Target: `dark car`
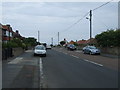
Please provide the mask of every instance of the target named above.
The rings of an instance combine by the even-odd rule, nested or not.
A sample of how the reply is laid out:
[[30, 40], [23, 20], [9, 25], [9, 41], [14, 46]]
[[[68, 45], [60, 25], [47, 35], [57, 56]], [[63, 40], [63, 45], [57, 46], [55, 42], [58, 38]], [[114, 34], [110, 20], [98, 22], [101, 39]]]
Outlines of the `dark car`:
[[87, 53], [92, 55], [93, 54], [100, 54], [100, 50], [94, 46], [87, 46], [83, 48], [83, 53]]
[[68, 50], [76, 50], [76, 46], [73, 44], [68, 44], [67, 47]]

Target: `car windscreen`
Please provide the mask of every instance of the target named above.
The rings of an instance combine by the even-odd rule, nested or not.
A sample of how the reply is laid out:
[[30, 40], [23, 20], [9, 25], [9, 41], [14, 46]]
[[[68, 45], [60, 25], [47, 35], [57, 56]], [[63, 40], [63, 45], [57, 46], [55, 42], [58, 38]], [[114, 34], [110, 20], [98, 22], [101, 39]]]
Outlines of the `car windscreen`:
[[91, 49], [96, 49], [96, 47], [92, 46], [88, 47]]
[[70, 47], [74, 47], [74, 45], [70, 45]]
[[45, 50], [45, 47], [41, 46], [37, 46], [39, 47], [35, 47], [35, 49], [40, 50]]

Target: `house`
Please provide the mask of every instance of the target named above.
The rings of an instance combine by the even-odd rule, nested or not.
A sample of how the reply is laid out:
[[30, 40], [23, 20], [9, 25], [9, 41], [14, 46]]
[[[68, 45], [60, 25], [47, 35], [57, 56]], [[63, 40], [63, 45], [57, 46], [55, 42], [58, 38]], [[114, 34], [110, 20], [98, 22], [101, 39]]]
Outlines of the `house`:
[[1, 26], [2, 30], [1, 28], [2, 34], [2, 42], [5, 42], [6, 43], [14, 38], [18, 38], [22, 40], [25, 38], [20, 35], [18, 30], [16, 30], [16, 32], [13, 31], [11, 26], [9, 25], [2, 25], [1, 23], [2, 28]]
[[2, 24], [0, 22], [0, 43], [2, 43]]
[[80, 45], [86, 44], [86, 40], [82, 40], [84, 39], [77, 41], [77, 44]]
[[2, 25], [2, 40], [3, 42], [7, 42], [11, 40], [12, 40], [13, 36], [13, 31], [11, 26], [9, 25]]
[[97, 44], [97, 42], [95, 38], [91, 38], [91, 39], [86, 40], [86, 44], [89, 45], [93, 45]]
[[75, 43], [72, 39], [69, 43], [68, 41], [68, 44], [74, 44]]
[[22, 40], [23, 38], [19, 33], [19, 31], [17, 29], [16, 32], [13, 32], [13, 38], [18, 38]]

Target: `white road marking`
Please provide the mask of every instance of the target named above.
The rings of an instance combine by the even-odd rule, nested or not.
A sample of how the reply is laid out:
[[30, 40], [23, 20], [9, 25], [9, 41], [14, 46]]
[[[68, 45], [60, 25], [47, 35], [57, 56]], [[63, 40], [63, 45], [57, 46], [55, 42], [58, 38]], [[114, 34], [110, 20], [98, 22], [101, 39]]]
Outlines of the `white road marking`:
[[22, 57], [18, 57], [16, 58], [10, 62], [7, 63], [9, 64], [16, 64], [21, 62], [23, 58]]
[[39, 63], [40, 67], [39, 65], [40, 71], [40, 89], [42, 87], [43, 81], [43, 77], [44, 79], [43, 74], [43, 68], [42, 59], [41, 57]]
[[95, 62], [84, 59], [84, 61], [90, 62], [91, 63], [102, 67], [103, 65]]
[[79, 57], [72, 55], [70, 55], [76, 58], [80, 58]]

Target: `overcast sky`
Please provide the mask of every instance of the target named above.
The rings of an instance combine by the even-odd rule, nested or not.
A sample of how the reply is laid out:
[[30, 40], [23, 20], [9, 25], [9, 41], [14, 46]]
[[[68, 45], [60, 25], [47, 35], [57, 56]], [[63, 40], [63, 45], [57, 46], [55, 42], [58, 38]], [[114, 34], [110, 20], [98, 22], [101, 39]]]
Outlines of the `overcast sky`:
[[[54, 44], [57, 44], [57, 33], [60, 32], [60, 41], [64, 39], [65, 37], [68, 41], [72, 40], [76, 41], [77, 40], [85, 39], [89, 39], [89, 20], [85, 18], [83, 18], [80, 22], [68, 29], [67, 28], [69, 27], [78, 20], [83, 17], [86, 13], [90, 11], [90, 9], [93, 9], [101, 5], [106, 2], [3, 2], [2, 5], [2, 24], [10, 24], [15, 32], [15, 30], [19, 30], [20, 34], [25, 37], [33, 37], [37, 38], [38, 32], [39, 29], [40, 33], [40, 41], [43, 42], [47, 42], [49, 45], [51, 42], [51, 40], [52, 36], [54, 40]], [[112, 2], [92, 12], [93, 16], [92, 23], [92, 37], [95, 37], [95, 35], [112, 28], [114, 29], [118, 28], [118, 3], [116, 2]], [[86, 17], [89, 17], [89, 13], [88, 16]]]

